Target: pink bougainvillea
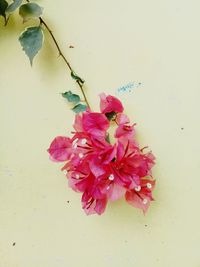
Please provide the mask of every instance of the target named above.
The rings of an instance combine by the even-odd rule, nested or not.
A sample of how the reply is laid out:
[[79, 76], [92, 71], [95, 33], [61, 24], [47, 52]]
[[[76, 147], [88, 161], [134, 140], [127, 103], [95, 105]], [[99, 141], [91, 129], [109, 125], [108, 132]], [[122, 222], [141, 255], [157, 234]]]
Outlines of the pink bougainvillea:
[[[151, 170], [155, 162], [155, 158], [151, 152], [145, 153], [139, 147], [138, 143], [135, 139], [135, 124], [131, 124], [127, 116], [123, 113], [124, 109], [120, 100], [110, 95], [100, 94], [100, 112], [93, 112], [89, 109], [76, 115], [74, 125], [75, 132], [71, 138], [60, 136], [56, 137], [52, 142], [48, 151], [52, 160], [59, 162], [66, 162], [61, 171], [65, 171], [69, 185], [74, 191], [82, 193], [82, 207], [87, 214], [102, 214], [105, 210], [108, 201], [115, 201], [124, 197], [129, 204], [146, 212], [153, 198], [152, 193], [155, 185], [155, 181], [152, 177]], [[111, 125], [117, 125], [114, 136], [115, 142], [111, 144], [109, 137], [108, 130]]]

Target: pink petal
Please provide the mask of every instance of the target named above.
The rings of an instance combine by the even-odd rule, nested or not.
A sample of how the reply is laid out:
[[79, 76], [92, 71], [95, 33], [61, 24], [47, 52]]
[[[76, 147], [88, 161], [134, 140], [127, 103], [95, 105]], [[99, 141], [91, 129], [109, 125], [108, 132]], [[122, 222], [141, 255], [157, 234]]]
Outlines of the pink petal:
[[95, 207], [95, 202], [93, 202], [89, 208], [85, 207], [86, 208], [83, 208], [86, 214], [89, 215], [96, 214]]
[[73, 126], [76, 131], [78, 132], [82, 132], [83, 130], [82, 120], [82, 116], [80, 114], [76, 114], [74, 124]]
[[96, 213], [100, 215], [104, 212], [107, 204], [107, 200], [105, 197], [104, 199], [100, 199], [96, 200], [96, 204], [95, 209]]
[[56, 161], [60, 162], [65, 161], [69, 159], [71, 155], [71, 142], [70, 138], [66, 137], [58, 136], [52, 142], [48, 151], [50, 155], [50, 157], [52, 161]]
[[106, 198], [100, 199], [96, 199], [96, 200], [91, 197], [89, 193], [84, 192], [84, 194], [82, 196], [82, 206], [84, 210], [87, 215], [95, 214], [96, 213], [100, 215], [104, 212], [107, 204], [107, 200]]
[[147, 196], [143, 195], [140, 195], [133, 190], [129, 191], [127, 191], [125, 197], [127, 202], [133, 206], [137, 208], [142, 209], [144, 213], [146, 213], [150, 205], [150, 203], [151, 199]]
[[118, 126], [115, 133], [115, 138], [120, 138], [133, 139], [133, 138], [135, 134], [134, 128], [133, 126], [125, 125], [122, 124]]
[[126, 189], [121, 186], [117, 184], [113, 183], [113, 185], [109, 186], [112, 188], [109, 191], [108, 196], [109, 200], [114, 201], [118, 200], [119, 199], [123, 197], [121, 196], [124, 196]]
[[72, 177], [68, 177], [68, 184], [70, 188], [71, 188], [76, 192], [81, 192], [77, 187], [76, 185], [78, 181], [77, 181], [73, 178]]
[[113, 146], [109, 146], [106, 148], [103, 149], [105, 150], [101, 153], [99, 153], [99, 157], [101, 161], [101, 164], [106, 164], [110, 163], [113, 159], [114, 158], [115, 158], [117, 151], [117, 149], [116, 144]]
[[82, 180], [78, 181], [75, 185], [76, 189], [81, 192], [85, 192], [86, 191], [88, 186], [88, 182], [87, 178], [83, 178]]
[[98, 177], [104, 174], [105, 172], [104, 167], [101, 163], [101, 160], [97, 157], [92, 157], [94, 158], [90, 159], [89, 164], [91, 171], [94, 175], [96, 177]]
[[130, 122], [129, 118], [124, 114], [121, 113], [117, 114], [116, 119], [117, 124], [120, 124], [118, 125], [122, 124], [126, 124], [130, 123]]
[[123, 112], [124, 109], [120, 100], [115, 97], [110, 95], [106, 96], [105, 93], [101, 93], [103, 94], [100, 94], [100, 108], [101, 112], [105, 114], [105, 113], [116, 112], [116, 113]]
[[125, 152], [124, 145], [119, 141], [118, 140], [117, 151], [117, 158], [119, 162], [123, 157]]
[[90, 195], [86, 192], [84, 192], [82, 196], [81, 203], [82, 201], [82, 207], [87, 215], [90, 215], [96, 213], [94, 209], [95, 207], [95, 203], [94, 199], [92, 199]]
[[83, 119], [82, 119], [84, 131], [85, 131], [91, 134], [96, 135], [96, 136], [101, 135], [105, 136], [105, 133], [109, 126], [109, 122], [105, 115], [100, 113], [90, 112], [86, 112], [84, 113], [83, 114]]

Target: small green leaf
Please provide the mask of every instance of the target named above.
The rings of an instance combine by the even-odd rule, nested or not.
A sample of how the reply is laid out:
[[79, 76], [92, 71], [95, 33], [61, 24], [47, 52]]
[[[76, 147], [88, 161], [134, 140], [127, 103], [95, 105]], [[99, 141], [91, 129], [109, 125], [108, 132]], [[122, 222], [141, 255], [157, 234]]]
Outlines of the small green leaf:
[[6, 13], [9, 14], [13, 12], [21, 5], [22, 1], [23, 0], [13, 0], [13, 4], [12, 2], [8, 7], [7, 6]]
[[38, 4], [34, 3], [26, 3], [28, 4], [24, 4], [20, 7], [19, 12], [20, 16], [22, 17], [24, 22], [25, 22], [30, 19], [38, 18], [42, 15], [43, 9], [44, 8], [41, 8]]
[[77, 75], [74, 71], [71, 71], [71, 77], [75, 80], [81, 83], [82, 85], [84, 82], [84, 80]]
[[62, 96], [68, 100], [68, 101], [73, 103], [76, 104], [79, 102], [80, 102], [80, 97], [78, 95], [74, 94], [70, 91], [66, 91], [68, 92], [62, 93]]
[[79, 104], [75, 106], [72, 110], [73, 111], [76, 113], [84, 112], [87, 108], [87, 106], [82, 104]]
[[112, 111], [114, 112], [105, 113], [105, 115], [109, 121], [113, 120], [116, 116], [116, 112]]
[[38, 27], [30, 27], [28, 28], [20, 35], [19, 40], [24, 51], [29, 58], [31, 64], [32, 66], [33, 60], [33, 59], [40, 50], [42, 47], [44, 38], [42, 29], [39, 25]]
[[0, 0], [0, 16], [3, 16], [5, 20], [6, 23], [6, 10], [8, 6], [8, 3], [4, 0]]

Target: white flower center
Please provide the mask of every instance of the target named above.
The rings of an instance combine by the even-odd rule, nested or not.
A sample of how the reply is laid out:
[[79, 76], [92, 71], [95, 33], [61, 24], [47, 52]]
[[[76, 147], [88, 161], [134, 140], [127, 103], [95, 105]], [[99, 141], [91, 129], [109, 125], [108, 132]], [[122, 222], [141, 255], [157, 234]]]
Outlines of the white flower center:
[[139, 192], [141, 190], [141, 186], [137, 186], [134, 188], [136, 192]]
[[72, 143], [73, 148], [77, 148], [77, 143], [79, 140], [77, 137]]
[[83, 153], [79, 153], [79, 158], [83, 158], [84, 157]]
[[147, 183], [147, 185], [146, 185], [148, 189], [151, 189], [152, 187], [151, 183]]
[[76, 179], [79, 179], [80, 177], [79, 173], [78, 175], [77, 173], [75, 176]]
[[85, 138], [81, 140], [81, 144], [84, 145], [87, 143], [87, 138], [86, 140]]
[[107, 178], [111, 181], [115, 180], [114, 179], [114, 175], [113, 174], [109, 174], [111, 175]]
[[143, 199], [143, 203], [145, 206], [148, 202], [148, 201], [145, 197], [145, 199]]

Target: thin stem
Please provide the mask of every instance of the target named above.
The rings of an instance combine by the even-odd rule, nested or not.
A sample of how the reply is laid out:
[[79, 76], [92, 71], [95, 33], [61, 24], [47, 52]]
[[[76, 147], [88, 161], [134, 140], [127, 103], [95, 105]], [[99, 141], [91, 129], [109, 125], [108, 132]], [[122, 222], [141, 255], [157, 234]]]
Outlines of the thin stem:
[[55, 44], [60, 56], [61, 56], [67, 65], [70, 70], [70, 71], [74, 71], [73, 70], [70, 64], [65, 57], [62, 52], [58, 44], [57, 40], [56, 40], [54, 35], [53, 34], [51, 30], [44, 20], [40, 17], [39, 20], [40, 18], [40, 24], [43, 24], [44, 25], [51, 36]]
[[[54, 35], [52, 31], [42, 17], [39, 17], [40, 23], [41, 24], [43, 24], [47, 30], [51, 37], [59, 53], [59, 57], [60, 55], [64, 61], [69, 69], [71, 73], [74, 72], [73, 67], [72, 69], [71, 65], [64, 55]], [[76, 81], [81, 91], [84, 98], [84, 100], [89, 108], [90, 108], [90, 106], [85, 93], [83, 87], [82, 83], [78, 80]], [[25, 0], [28, 2], [30, 2], [30, 0]]]

